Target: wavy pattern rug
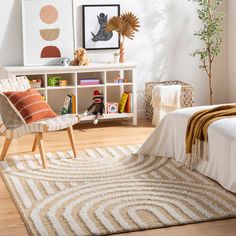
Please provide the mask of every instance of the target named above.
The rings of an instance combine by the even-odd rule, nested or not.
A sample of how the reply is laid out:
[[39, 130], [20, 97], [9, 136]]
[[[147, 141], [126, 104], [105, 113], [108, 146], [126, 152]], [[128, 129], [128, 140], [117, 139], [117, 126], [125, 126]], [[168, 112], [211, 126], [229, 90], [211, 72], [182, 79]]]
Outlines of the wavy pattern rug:
[[132, 152], [137, 150], [138, 146], [113, 147], [89, 149], [80, 151], [78, 158], [73, 159], [70, 151], [66, 153], [59, 152], [47, 154], [49, 165], [47, 170], [42, 170], [39, 155], [9, 156], [6, 161], [1, 163], [2, 175], [32, 235], [101, 235], [140, 230], [212, 220], [236, 216], [236, 195], [229, 193], [214, 182], [195, 172], [180, 168], [172, 159], [132, 156]]

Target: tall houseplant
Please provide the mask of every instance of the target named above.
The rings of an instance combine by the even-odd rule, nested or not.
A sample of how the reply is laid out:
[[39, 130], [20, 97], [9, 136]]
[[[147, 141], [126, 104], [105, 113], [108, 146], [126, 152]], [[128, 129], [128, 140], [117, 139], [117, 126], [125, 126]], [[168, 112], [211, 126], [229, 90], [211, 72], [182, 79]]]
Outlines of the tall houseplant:
[[224, 18], [224, 14], [218, 11], [219, 6], [222, 4], [223, 0], [188, 0], [194, 2], [198, 4], [199, 8], [197, 10], [198, 16], [202, 23], [202, 28], [198, 31], [193, 34], [200, 39], [203, 43], [203, 48], [195, 50], [191, 55], [195, 57], [195, 56], [199, 56], [201, 61], [200, 69], [203, 69], [207, 73], [209, 85], [210, 100], [210, 104], [213, 105], [213, 96], [212, 83], [213, 77], [212, 73], [213, 63], [216, 57], [220, 52], [220, 47], [222, 43], [222, 37], [221, 35], [223, 31], [222, 28], [222, 22]]
[[124, 56], [125, 52], [125, 46], [124, 48], [125, 39], [126, 37], [132, 40], [134, 39], [135, 33], [136, 32], [138, 32], [138, 28], [140, 27], [139, 23], [139, 19], [131, 12], [126, 12], [128, 13], [125, 13], [120, 16], [115, 16], [109, 19], [109, 20], [106, 26], [106, 31], [109, 32], [115, 31], [119, 34], [120, 42], [120, 63], [124, 63], [125, 60]]

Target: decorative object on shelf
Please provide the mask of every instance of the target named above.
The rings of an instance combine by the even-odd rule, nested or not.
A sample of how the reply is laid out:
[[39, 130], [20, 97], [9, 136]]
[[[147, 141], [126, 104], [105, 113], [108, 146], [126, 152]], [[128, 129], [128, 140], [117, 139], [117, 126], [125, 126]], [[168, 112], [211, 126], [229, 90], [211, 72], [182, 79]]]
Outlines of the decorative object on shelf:
[[31, 79], [33, 80], [29, 80], [29, 81], [31, 88], [41, 88], [42, 80], [40, 79]]
[[124, 79], [119, 76], [118, 76], [114, 79], [114, 83], [122, 83], [120, 84], [124, 83]]
[[145, 88], [145, 101], [146, 113], [146, 117], [148, 120], [152, 120], [153, 116], [153, 109], [151, 101], [152, 101], [152, 92], [155, 85], [167, 85], [165, 86], [172, 85], [181, 85], [180, 105], [182, 109], [183, 108], [192, 107], [194, 104], [194, 99], [193, 86], [189, 84], [179, 81], [164, 81], [162, 82], [147, 82]]
[[123, 93], [119, 104], [119, 113], [123, 113], [125, 111], [125, 107], [128, 99], [128, 94], [127, 93]]
[[98, 124], [99, 116], [102, 116], [104, 112], [105, 109], [103, 101], [104, 101], [104, 98], [102, 93], [101, 93], [97, 90], [95, 91], [94, 91], [93, 95], [93, 99], [94, 101], [87, 109], [83, 114], [83, 116], [87, 116], [89, 111], [91, 111], [94, 107], [94, 111], [91, 113], [96, 116], [95, 117], [93, 124], [94, 122], [94, 125], [96, 125]]
[[115, 16], [110, 18], [105, 28], [107, 32], [111, 32], [115, 31], [118, 33], [120, 41], [120, 63], [124, 63], [125, 61], [125, 48], [124, 44], [125, 40], [126, 37], [132, 40], [134, 39], [135, 33], [139, 31], [138, 29], [140, 28], [139, 20], [132, 12], [129, 12], [125, 13], [120, 16]]
[[74, 53], [74, 59], [70, 64], [74, 66], [86, 66], [90, 64], [90, 62], [87, 55], [87, 51], [83, 48], [81, 48], [77, 49]]
[[53, 76], [52, 76], [48, 78], [48, 86], [52, 86], [53, 87], [61, 85], [60, 84], [61, 77]]
[[114, 62], [115, 64], [119, 63], [119, 59], [120, 53], [119, 51], [115, 51], [113, 54]]
[[108, 101], [107, 106], [107, 113], [110, 114], [117, 114], [118, 112], [118, 105], [119, 107], [118, 103], [109, 103]]
[[65, 66], [69, 66], [70, 64], [70, 58], [62, 58], [60, 61], [60, 65]]
[[73, 0], [46, 0], [42, 1], [28, 0], [22, 0], [22, 11], [23, 37], [24, 65], [58, 65], [58, 59], [62, 57], [70, 57], [72, 52], [74, 51], [74, 41], [73, 18]]
[[107, 23], [109, 18], [116, 16], [116, 17], [120, 15], [120, 5], [83, 5], [83, 47], [87, 49], [87, 50], [91, 50], [118, 49], [119, 47], [119, 39], [118, 35], [113, 34], [113, 32], [108, 32], [104, 29]]
[[201, 40], [204, 46], [203, 48], [195, 50], [191, 55], [195, 57], [195, 56], [199, 56], [202, 64], [198, 67], [207, 73], [209, 86], [210, 104], [213, 105], [213, 95], [212, 80], [213, 78], [212, 73], [213, 63], [215, 59], [219, 54], [221, 50], [221, 46], [223, 38], [222, 37], [223, 28], [222, 24], [224, 17], [224, 13], [219, 12], [219, 8], [223, 1], [223, 0], [210, 1], [200, 0], [191, 0], [199, 5], [199, 7], [197, 10], [198, 16], [202, 23], [202, 28], [198, 31], [193, 34]]
[[68, 81], [64, 79], [60, 79], [59, 82], [59, 86], [63, 86], [61, 87], [65, 86], [64, 87], [68, 85]]

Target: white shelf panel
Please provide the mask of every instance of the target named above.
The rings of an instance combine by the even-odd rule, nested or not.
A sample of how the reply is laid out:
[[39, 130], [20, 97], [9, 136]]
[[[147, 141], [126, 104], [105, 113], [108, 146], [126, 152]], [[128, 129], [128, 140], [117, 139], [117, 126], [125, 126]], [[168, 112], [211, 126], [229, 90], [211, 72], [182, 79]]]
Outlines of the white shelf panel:
[[91, 72], [96, 71], [94, 72], [102, 71], [123, 70], [135, 69], [136, 68], [138, 64], [130, 62], [125, 62], [127, 63], [119, 63], [115, 64], [111, 63], [110, 64], [102, 63], [91, 63], [90, 65], [86, 66], [70, 66], [66, 67], [62, 66], [9, 66], [5, 67], [5, 71], [6, 70], [8, 74], [22, 74], [22, 73], [26, 75], [29, 74], [41, 74], [46, 73], [44, 74], [51, 73], [74, 73], [87, 72]]
[[85, 85], [83, 86], [79, 85], [76, 87], [80, 89], [83, 88], [92, 88], [101, 87], [105, 87], [105, 85], [103, 84], [100, 84], [96, 85]]
[[[134, 114], [132, 113], [120, 113], [118, 114], [103, 114], [103, 117], [98, 118], [101, 120], [117, 119], [129, 118], [133, 118]], [[94, 115], [84, 116], [80, 115], [81, 121], [91, 121], [95, 119], [95, 116]]]
[[110, 87], [121, 86], [130, 85], [134, 85], [134, 83], [107, 83], [106, 86]]
[[51, 87], [49, 86], [46, 88], [49, 90], [61, 90], [65, 89], [63, 90], [68, 89], [74, 89], [77, 87], [73, 86], [54, 86], [56, 87], [52, 86]]

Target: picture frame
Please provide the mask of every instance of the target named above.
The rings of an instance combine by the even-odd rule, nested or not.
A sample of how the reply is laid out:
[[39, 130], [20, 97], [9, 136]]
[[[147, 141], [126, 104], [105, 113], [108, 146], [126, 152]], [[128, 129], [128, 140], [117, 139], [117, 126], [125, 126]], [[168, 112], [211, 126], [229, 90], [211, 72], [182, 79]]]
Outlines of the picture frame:
[[23, 47], [24, 65], [27, 66], [55, 65], [59, 65], [62, 58], [72, 58], [75, 49], [74, 26], [74, 0], [42, 0], [38, 1], [32, 0], [21, 0], [22, 10], [22, 20], [23, 42]]
[[109, 4], [107, 5], [82, 5], [83, 29], [83, 47], [87, 50], [104, 50], [119, 49], [120, 46], [119, 35], [114, 32], [109, 32], [104, 31], [104, 27], [108, 20], [113, 16], [120, 16], [120, 4]]

